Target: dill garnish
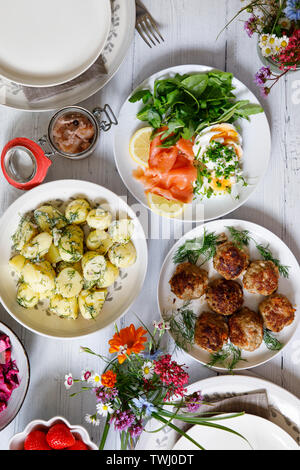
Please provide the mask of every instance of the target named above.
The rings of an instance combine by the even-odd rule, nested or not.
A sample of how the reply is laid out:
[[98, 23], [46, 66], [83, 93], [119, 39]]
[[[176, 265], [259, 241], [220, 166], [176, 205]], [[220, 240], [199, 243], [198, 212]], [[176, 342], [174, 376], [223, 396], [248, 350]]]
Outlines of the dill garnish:
[[193, 311], [189, 308], [190, 302], [186, 302], [182, 307], [172, 312], [172, 314], [168, 321], [170, 325], [170, 330], [174, 338], [177, 347], [186, 351], [187, 351], [190, 346], [194, 344], [194, 338], [195, 324], [197, 317]]
[[242, 354], [240, 349], [233, 345], [232, 343], [228, 342], [221, 350], [211, 355], [211, 359], [207, 366], [211, 368], [219, 364], [226, 368], [228, 371], [232, 372], [235, 367], [239, 361], [248, 361], [242, 358]]
[[233, 227], [227, 226], [226, 228], [228, 229], [232, 238], [234, 243], [240, 248], [242, 248], [244, 246], [248, 246], [251, 239], [251, 236], [248, 234], [251, 233], [247, 230], [240, 231]]
[[265, 328], [264, 329], [264, 341], [267, 348], [272, 351], [279, 351], [282, 349], [283, 345], [283, 344], [279, 342], [275, 336], [273, 335], [271, 331]]
[[205, 229], [204, 230], [203, 237], [199, 237], [192, 240], [186, 241], [176, 252], [174, 256], [173, 260], [175, 264], [181, 263], [185, 261], [188, 261], [193, 264], [197, 263], [200, 257], [204, 258], [201, 263], [202, 265], [209, 260], [214, 257], [219, 237], [214, 233], [207, 233]]
[[261, 255], [265, 260], [272, 261], [278, 268], [279, 272], [284, 278], [288, 278], [289, 276], [289, 271], [290, 267], [289, 266], [281, 265], [280, 260], [276, 259], [273, 255], [269, 248], [269, 246], [265, 246], [257, 244], [256, 245], [257, 249]]

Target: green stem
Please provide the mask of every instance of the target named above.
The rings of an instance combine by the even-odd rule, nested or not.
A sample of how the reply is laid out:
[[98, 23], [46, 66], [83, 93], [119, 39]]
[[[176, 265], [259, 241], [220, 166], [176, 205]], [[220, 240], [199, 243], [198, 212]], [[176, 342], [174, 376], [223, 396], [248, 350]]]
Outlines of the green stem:
[[170, 428], [174, 430], [198, 447], [199, 449], [204, 450], [206, 450], [198, 443], [182, 430], [176, 426], [171, 422], [167, 423], [169, 422], [166, 420], [161, 416], [157, 413], [153, 413], [152, 416], [159, 421], [160, 421], [165, 424], [167, 424]]
[[99, 447], [99, 450], [103, 450], [105, 445], [109, 430], [109, 423], [110, 417], [108, 414], [106, 421], [104, 429], [101, 440]]

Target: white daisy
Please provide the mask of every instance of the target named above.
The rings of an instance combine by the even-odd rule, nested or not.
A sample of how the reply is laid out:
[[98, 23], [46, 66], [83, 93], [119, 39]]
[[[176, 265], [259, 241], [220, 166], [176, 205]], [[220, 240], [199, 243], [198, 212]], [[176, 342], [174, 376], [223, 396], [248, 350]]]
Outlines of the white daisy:
[[267, 45], [268, 45], [273, 48], [274, 48], [277, 40], [277, 36], [274, 34], [270, 34], [267, 41]]
[[261, 48], [267, 44], [269, 38], [269, 34], [264, 34], [260, 35], [260, 37], [259, 44]]
[[97, 413], [100, 415], [104, 417], [107, 417], [108, 414], [112, 414], [114, 410], [113, 409], [110, 403], [105, 403], [107, 404], [101, 403], [99, 403], [96, 405]]
[[92, 373], [92, 374], [88, 380], [88, 382], [95, 386], [95, 387], [99, 387], [101, 384], [101, 375], [97, 373]]
[[150, 361], [146, 362], [145, 362], [142, 367], [142, 374], [144, 379], [148, 380], [152, 378], [154, 374], [154, 366], [152, 362]]
[[100, 420], [95, 416], [97, 415], [88, 415], [88, 413], [85, 417], [85, 420], [86, 422], [95, 426], [99, 426], [100, 422]]
[[262, 54], [264, 57], [268, 57], [273, 55], [274, 53], [273, 47], [272, 49], [269, 45], [267, 45], [262, 47]]
[[280, 48], [286, 48], [289, 43], [289, 38], [286, 36], [282, 36], [284, 37], [279, 38], [277, 43]]
[[66, 389], [70, 389], [73, 386], [74, 382], [73, 377], [71, 373], [67, 374], [69, 375], [65, 375], [65, 380], [64, 384], [66, 388]]
[[284, 29], [289, 30], [291, 26], [291, 22], [288, 18], [284, 17], [283, 17], [278, 20], [278, 24]]

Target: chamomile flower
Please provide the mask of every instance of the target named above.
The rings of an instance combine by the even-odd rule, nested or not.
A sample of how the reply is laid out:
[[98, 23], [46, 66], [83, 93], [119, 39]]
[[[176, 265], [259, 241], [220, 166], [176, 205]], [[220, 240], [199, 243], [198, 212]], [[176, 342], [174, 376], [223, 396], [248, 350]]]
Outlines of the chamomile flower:
[[268, 41], [269, 35], [267, 34], [263, 34], [260, 36], [260, 40], [259, 43], [260, 47], [265, 46], [266, 46], [266, 45]]
[[96, 405], [97, 413], [100, 415], [104, 417], [107, 417], [108, 414], [112, 414], [114, 410], [113, 409], [110, 403], [99, 403]]
[[284, 37], [278, 38], [278, 44], [280, 47], [281, 48], [286, 48], [288, 46], [289, 42], [289, 38], [286, 36], [282, 36]]
[[268, 34], [267, 46], [268, 44], [271, 48], [275, 47], [276, 42], [277, 38], [278, 37], [274, 34], [270, 34], [269, 36]]
[[145, 362], [142, 367], [142, 374], [144, 379], [148, 380], [152, 378], [154, 374], [154, 366], [152, 362], [150, 361], [146, 362]]
[[66, 389], [70, 389], [73, 386], [74, 382], [73, 377], [71, 373], [67, 374], [69, 375], [65, 375], [65, 380], [64, 384], [66, 388]]
[[85, 417], [85, 420], [86, 422], [95, 426], [99, 426], [100, 425], [100, 421], [97, 417], [96, 415], [88, 415], [88, 413]]
[[291, 22], [288, 18], [284, 17], [283, 17], [278, 20], [278, 23], [283, 29], [288, 30], [289, 30], [291, 26]]
[[89, 379], [88, 378], [88, 382], [95, 386], [95, 387], [99, 387], [101, 384], [101, 375], [97, 373], [92, 373]]
[[83, 381], [87, 381], [91, 378], [92, 374], [92, 371], [88, 370], [89, 369], [84, 369], [81, 374], [81, 380]]
[[261, 49], [262, 51], [262, 55], [265, 57], [269, 57], [274, 54], [274, 51], [272, 47], [270, 47], [267, 43], [267, 45], [262, 47]]

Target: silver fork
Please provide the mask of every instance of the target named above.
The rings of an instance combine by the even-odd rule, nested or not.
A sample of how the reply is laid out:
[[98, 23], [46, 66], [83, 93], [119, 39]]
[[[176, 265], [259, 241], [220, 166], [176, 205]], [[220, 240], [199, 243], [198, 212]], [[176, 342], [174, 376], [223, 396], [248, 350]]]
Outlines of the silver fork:
[[164, 39], [158, 29], [157, 25], [155, 21], [143, 5], [137, 0], [136, 1], [136, 28], [138, 32], [142, 38], [150, 48], [158, 43], [164, 42]]

